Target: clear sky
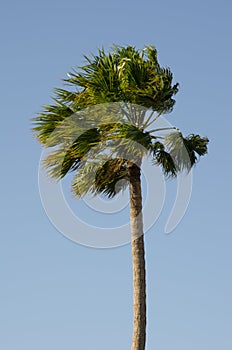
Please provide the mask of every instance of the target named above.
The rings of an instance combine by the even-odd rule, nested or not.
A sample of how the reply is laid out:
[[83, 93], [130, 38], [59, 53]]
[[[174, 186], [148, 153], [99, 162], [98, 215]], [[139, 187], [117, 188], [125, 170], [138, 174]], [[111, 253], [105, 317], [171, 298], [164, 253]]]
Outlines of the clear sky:
[[[130, 245], [108, 250], [91, 249], [71, 242], [58, 233], [47, 218], [40, 201], [37, 182], [38, 164], [42, 147], [34, 140], [30, 130], [31, 120], [41, 108], [41, 104], [50, 103], [53, 87], [61, 86], [61, 80], [72, 67], [83, 63], [82, 55], [94, 52], [103, 45], [108, 49], [112, 43], [142, 47], [146, 44], [153, 44], [158, 48], [160, 64], [170, 66], [175, 78], [180, 84], [180, 91], [176, 97], [177, 103], [168, 120], [186, 133], [199, 133], [210, 138], [209, 155], [200, 161], [194, 172], [194, 183], [191, 201], [186, 216], [171, 235], [163, 235], [164, 228], [175, 193], [175, 183], [167, 185], [167, 201], [157, 223], [146, 235], [146, 250], [148, 287], [148, 330], [147, 349], [171, 350], [205, 350], [232, 349], [232, 310], [231, 199], [231, 135], [232, 63], [231, 18], [232, 6], [230, 0], [200, 1], [114, 1], [99, 0], [73, 1], [29, 1], [3, 1], [0, 14], [1, 56], [0, 74], [1, 78], [1, 186], [0, 286], [0, 348], [6, 350], [61, 350], [65, 349], [106, 350], [130, 349], [132, 330], [132, 281]], [[154, 192], [154, 206], [157, 197]]]

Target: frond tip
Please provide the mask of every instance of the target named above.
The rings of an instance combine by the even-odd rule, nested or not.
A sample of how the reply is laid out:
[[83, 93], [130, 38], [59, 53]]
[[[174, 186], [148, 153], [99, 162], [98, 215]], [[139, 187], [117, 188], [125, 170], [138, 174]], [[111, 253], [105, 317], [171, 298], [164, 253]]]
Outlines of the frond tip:
[[203, 138], [199, 135], [190, 134], [186, 137], [183, 136], [181, 132], [175, 132], [169, 134], [166, 139], [166, 145], [172, 158], [174, 161], [177, 171], [181, 171], [185, 169], [188, 171], [192, 168], [192, 166], [196, 164], [199, 158], [207, 153], [207, 145], [209, 141], [208, 138], [204, 137]]
[[165, 176], [170, 177], [168, 176], [175, 177], [177, 173], [177, 169], [174, 161], [171, 155], [165, 150], [165, 146], [160, 142], [156, 142], [152, 147], [151, 149], [151, 153], [153, 157], [154, 164], [161, 166], [163, 172]]

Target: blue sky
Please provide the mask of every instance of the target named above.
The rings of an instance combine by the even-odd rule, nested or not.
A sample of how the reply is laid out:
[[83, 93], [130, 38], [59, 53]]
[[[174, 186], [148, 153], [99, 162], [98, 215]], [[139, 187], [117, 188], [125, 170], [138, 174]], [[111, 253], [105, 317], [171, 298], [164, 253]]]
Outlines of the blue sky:
[[167, 201], [157, 223], [146, 236], [146, 249], [148, 288], [148, 332], [147, 349], [206, 350], [231, 349], [232, 306], [231, 207], [231, 93], [232, 69], [231, 14], [232, 6], [229, 1], [165, 1], [159, 2], [113, 1], [32, 1], [11, 1], [2, 3], [0, 17], [1, 37], [1, 146], [2, 152], [0, 264], [1, 285], [0, 292], [0, 348], [5, 350], [96, 349], [107, 350], [130, 349], [132, 330], [132, 279], [130, 246], [106, 250], [90, 249], [71, 242], [58, 233], [48, 220], [40, 201], [37, 180], [38, 165], [41, 148], [30, 133], [31, 119], [41, 109], [41, 105], [50, 102], [53, 88], [61, 85], [61, 80], [72, 67], [83, 63], [82, 55], [94, 52], [103, 45], [108, 49], [112, 43], [142, 47], [146, 44], [153, 44], [158, 48], [160, 64], [170, 66], [175, 78], [180, 84], [180, 91], [176, 97], [177, 103], [168, 120], [186, 133], [199, 133], [210, 138], [209, 155], [199, 163], [194, 172], [194, 183], [191, 201], [186, 216], [170, 236], [163, 235], [164, 228], [175, 193], [175, 184], [167, 183]]

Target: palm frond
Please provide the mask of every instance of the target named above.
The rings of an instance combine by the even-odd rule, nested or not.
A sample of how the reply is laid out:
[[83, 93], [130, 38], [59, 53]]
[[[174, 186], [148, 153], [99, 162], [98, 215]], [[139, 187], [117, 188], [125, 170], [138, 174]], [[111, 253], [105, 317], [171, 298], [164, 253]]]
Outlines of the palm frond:
[[115, 158], [107, 161], [97, 170], [95, 178], [95, 183], [96, 193], [101, 193], [105, 194], [109, 197], [113, 197], [118, 193], [126, 188], [127, 182], [121, 180], [128, 180], [128, 171], [127, 164], [126, 160], [119, 158]]
[[166, 146], [168, 147], [170, 154], [173, 159], [177, 169], [180, 171], [186, 170], [189, 171], [192, 167], [198, 161], [198, 156], [204, 156], [207, 152], [207, 145], [209, 140], [206, 138], [201, 138], [200, 135], [196, 135], [192, 134], [186, 137], [183, 137], [182, 132], [177, 132], [173, 133], [170, 133], [166, 139]]
[[47, 140], [51, 135], [56, 128], [67, 118], [68, 118], [74, 113], [72, 109], [64, 104], [62, 103], [56, 103], [58, 104], [50, 105], [45, 105], [44, 107], [44, 111], [37, 116], [38, 117], [33, 118], [33, 124], [35, 125], [32, 130], [36, 133], [37, 138], [42, 144], [46, 145]]
[[[83, 195], [88, 192], [97, 193], [102, 192], [109, 196], [115, 196], [120, 180], [127, 179], [127, 163], [137, 164], [146, 154], [151, 154], [155, 164], [160, 166], [166, 176], [176, 176], [178, 171], [191, 168], [198, 158], [206, 153], [208, 140], [197, 135], [191, 135], [184, 137], [179, 133], [171, 133], [164, 142], [157, 142], [158, 136], [144, 130], [162, 114], [171, 112], [175, 103], [174, 97], [178, 90], [178, 84], [173, 84], [173, 76], [169, 68], [164, 68], [159, 65], [156, 48], [150, 45], [141, 50], [131, 46], [114, 46], [110, 52], [100, 49], [96, 55], [85, 56], [85, 64], [72, 70], [64, 81], [68, 88], [55, 88], [54, 93], [53, 103], [43, 107], [43, 111], [33, 120], [36, 137], [45, 147], [56, 147], [43, 162], [50, 176], [57, 179], [64, 177], [69, 172], [76, 171], [73, 183], [73, 191], [78, 196]], [[151, 113], [147, 118], [145, 110], [149, 109]], [[125, 183], [118, 188], [124, 189]]]
[[87, 157], [88, 152], [94, 147], [99, 144], [101, 140], [101, 136], [99, 131], [97, 128], [93, 128], [86, 131], [79, 136], [67, 150], [62, 162], [60, 173], [60, 177], [64, 177], [68, 172], [77, 170], [81, 164]]
[[118, 193], [126, 188], [127, 186], [128, 175], [126, 161], [121, 159], [115, 158], [110, 159], [105, 155], [100, 155], [94, 160], [87, 161], [78, 171], [75, 175], [74, 180], [72, 184], [72, 191], [76, 197], [81, 197], [89, 193], [96, 195], [102, 193], [110, 197], [114, 197]]
[[152, 155], [154, 163], [155, 164], [160, 166], [161, 167], [163, 172], [166, 177], [175, 177], [177, 174], [177, 170], [175, 162], [170, 153], [165, 150], [165, 145], [160, 142], [155, 142], [151, 148], [150, 151]]

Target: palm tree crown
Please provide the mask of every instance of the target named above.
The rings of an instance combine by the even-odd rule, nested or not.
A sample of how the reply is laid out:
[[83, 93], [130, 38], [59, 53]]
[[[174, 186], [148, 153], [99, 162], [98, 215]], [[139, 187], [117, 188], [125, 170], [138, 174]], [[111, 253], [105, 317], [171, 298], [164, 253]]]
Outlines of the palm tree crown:
[[[34, 119], [35, 125], [34, 129], [40, 142], [47, 147], [52, 146], [57, 146], [55, 151], [51, 152], [45, 162], [51, 176], [58, 179], [64, 177], [68, 172], [77, 171], [73, 183], [73, 191], [78, 196], [83, 195], [88, 192], [97, 193], [102, 192], [112, 197], [120, 189], [118, 185], [115, 191], [115, 184], [120, 180], [128, 178], [128, 159], [139, 161], [147, 153], [151, 156], [155, 163], [161, 166], [165, 175], [174, 177], [180, 169], [193, 167], [199, 157], [206, 153], [208, 140], [197, 135], [190, 135], [184, 138], [179, 130], [174, 128], [164, 141], [158, 135], [159, 129], [149, 131], [149, 127], [162, 114], [171, 112], [175, 102], [173, 96], [178, 92], [178, 84], [172, 85], [173, 76], [169, 68], [161, 68], [158, 62], [156, 49], [152, 46], [146, 46], [142, 51], [130, 46], [126, 47], [115, 46], [110, 54], [101, 49], [97, 55], [93, 55], [89, 58], [85, 56], [86, 62], [84, 66], [73, 70], [65, 81], [70, 86], [69, 90], [57, 88], [55, 92], [54, 104], [44, 106], [44, 111]], [[106, 148], [111, 148], [110, 160], [104, 153]], [[94, 181], [89, 178], [95, 173]]]

